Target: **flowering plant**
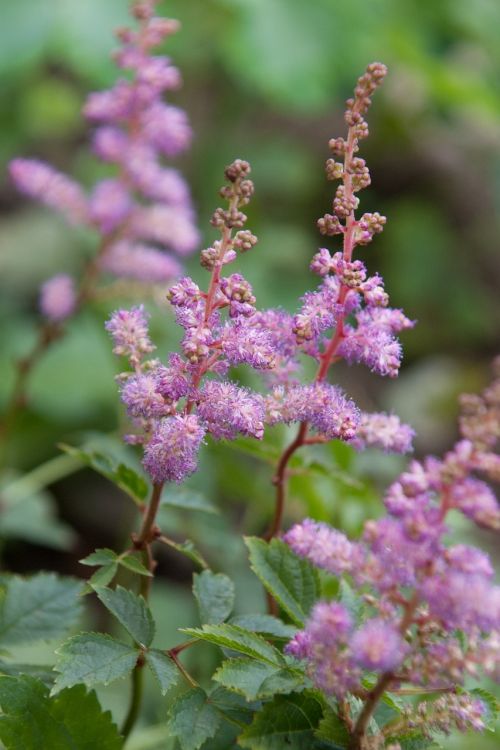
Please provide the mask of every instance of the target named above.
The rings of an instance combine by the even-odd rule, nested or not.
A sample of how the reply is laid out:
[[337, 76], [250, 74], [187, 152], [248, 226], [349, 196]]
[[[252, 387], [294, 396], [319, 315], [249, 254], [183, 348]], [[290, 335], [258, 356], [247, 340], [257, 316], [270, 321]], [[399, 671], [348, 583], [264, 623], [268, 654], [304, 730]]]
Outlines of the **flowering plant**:
[[[85, 582], [44, 573], [28, 578], [4, 575], [0, 614], [0, 644], [8, 649], [37, 640], [58, 640], [54, 670], [24, 665], [9, 658], [0, 667], [0, 737], [6, 748], [132, 748], [141, 711], [145, 673], [149, 670], [169, 704], [160, 742], [187, 750], [311, 748], [317, 750], [405, 750], [432, 747], [440, 733], [490, 730], [497, 707], [496, 699], [476, 683], [482, 675], [499, 682], [500, 594], [488, 555], [474, 546], [453, 542], [449, 517], [455, 512], [494, 532], [500, 531], [500, 509], [486, 480], [500, 480], [500, 371], [481, 396], [463, 395], [459, 442], [442, 458], [415, 459], [385, 493], [385, 516], [366, 522], [359, 539], [309, 517], [283, 531], [290, 469], [301, 447], [346, 444], [360, 452], [369, 446], [396, 453], [411, 452], [414, 431], [393, 414], [363, 412], [328, 376], [338, 360], [364, 364], [381, 376], [397, 377], [402, 357], [397, 334], [415, 325], [400, 309], [391, 309], [381, 276], [371, 275], [354, 253], [369, 244], [387, 222], [379, 213], [358, 214], [358, 192], [370, 184], [370, 174], [358, 150], [368, 131], [365, 115], [387, 71], [381, 63], [371, 63], [359, 80], [345, 111], [347, 137], [331, 139], [326, 177], [339, 182], [330, 212], [317, 221], [322, 236], [342, 238], [342, 249], [333, 254], [321, 247], [310, 266], [321, 279], [318, 289], [306, 293], [295, 317], [280, 309], [258, 309], [251, 285], [240, 273], [225, 269], [257, 245], [243, 210], [254, 192], [249, 163], [238, 158], [226, 168], [220, 195], [228, 205], [216, 209], [210, 222], [221, 236], [201, 252], [201, 266], [210, 274], [206, 292], [189, 277], [177, 278], [166, 294], [183, 334], [178, 351], [156, 359], [144, 305], [114, 311], [105, 325], [117, 354], [129, 363], [116, 381], [132, 427], [124, 441], [139, 446], [144, 472], [82, 448], [63, 446], [69, 456], [96, 468], [134, 500], [143, 519], [122, 552], [100, 547], [80, 561], [98, 570]], [[120, 30], [119, 66], [134, 70], [133, 78], [88, 99], [85, 115], [101, 123], [94, 140], [99, 156], [118, 165], [118, 176], [98, 184], [89, 200], [76, 185], [39, 162], [15, 160], [11, 169], [18, 186], [74, 219], [97, 226], [104, 242], [76, 298], [68, 278], [59, 276], [42, 289], [42, 310], [52, 323], [61, 323], [87, 295], [89, 279], [102, 270], [155, 283], [181, 273], [172, 260], [138, 241], [153, 240], [182, 253], [192, 249], [196, 236], [186, 187], [179, 176], [158, 165], [158, 152], [171, 155], [187, 144], [188, 130], [183, 114], [160, 103], [159, 95], [179, 81], [168, 59], [150, 57], [149, 50], [175, 28], [175, 23], [154, 17], [154, 1], [144, 0], [133, 5], [140, 30]], [[267, 593], [268, 613], [235, 614], [235, 584], [228, 574], [214, 571], [193, 543], [176, 541], [160, 518], [162, 507], [176, 504], [193, 509], [193, 497], [175, 497], [172, 487], [199, 471], [201, 446], [212, 441], [237, 441], [241, 436], [259, 443], [279, 423], [298, 425], [295, 437], [274, 460], [275, 498], [269, 528], [259, 537], [246, 537], [251, 568]], [[179, 628], [185, 639], [171, 645], [158, 625], [151, 602], [160, 544], [188, 558], [197, 569], [192, 584], [202, 626]], [[75, 630], [82, 595], [94, 596], [127, 635]], [[102, 710], [93, 688], [129, 677], [129, 701], [119, 730], [108, 712]], [[217, 667], [201, 684], [179, 655], [204, 642], [218, 648]], [[255, 389], [241, 385], [232, 367], [246, 365], [262, 377]], [[312, 357], [317, 371], [309, 383], [301, 366]]]

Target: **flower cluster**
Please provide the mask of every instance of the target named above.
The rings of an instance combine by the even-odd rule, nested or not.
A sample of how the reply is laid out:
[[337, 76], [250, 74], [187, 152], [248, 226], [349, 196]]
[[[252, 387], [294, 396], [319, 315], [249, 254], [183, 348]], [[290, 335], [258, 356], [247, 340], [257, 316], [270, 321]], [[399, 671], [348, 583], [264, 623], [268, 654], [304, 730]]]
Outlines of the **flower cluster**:
[[[320, 439], [338, 437], [349, 440], [359, 449], [372, 445], [394, 452], [406, 452], [411, 450], [413, 431], [394, 415], [361, 413], [335, 388], [325, 384], [330, 365], [342, 358], [349, 363], [362, 362], [380, 375], [397, 376], [401, 359], [401, 346], [395, 335], [415, 325], [401, 310], [388, 307], [389, 299], [379, 274], [370, 277], [362, 261], [352, 259], [356, 248], [370, 243], [374, 235], [382, 231], [387, 219], [378, 213], [366, 213], [357, 219], [355, 213], [359, 203], [357, 193], [370, 184], [370, 176], [365, 161], [357, 155], [360, 141], [369, 134], [364, 116], [371, 102], [371, 95], [381, 83], [386, 73], [385, 65], [372, 62], [358, 82], [353, 99], [348, 100], [345, 117], [348, 128], [348, 139], [339, 138], [330, 140], [331, 151], [341, 162], [331, 158], [326, 161], [327, 179], [340, 180], [333, 202], [332, 214], [327, 214], [317, 221], [320, 232], [326, 236], [342, 235], [343, 249], [332, 254], [324, 247], [313, 257], [310, 268], [323, 279], [317, 289], [304, 295], [300, 311], [292, 319], [284, 313], [273, 311], [262, 316], [262, 326], [281, 339], [281, 349], [270, 379], [276, 386], [267, 400], [268, 422], [298, 422], [312, 427]], [[296, 376], [300, 353], [312, 356], [319, 364], [314, 383], [309, 386], [299, 386]]]
[[[182, 267], [168, 251], [182, 256], [193, 251], [199, 242], [188, 186], [179, 172], [162, 164], [162, 158], [176, 156], [190, 146], [191, 130], [184, 111], [163, 101], [164, 93], [177, 89], [181, 82], [179, 71], [165, 55], [152, 55], [152, 50], [178, 29], [178, 22], [154, 16], [155, 0], [140, 0], [133, 5], [132, 12], [138, 22], [137, 29], [124, 28], [116, 32], [121, 45], [114, 57], [118, 68], [128, 72], [127, 77], [121, 78], [109, 90], [90, 93], [82, 112], [92, 125], [96, 125], [92, 146], [98, 158], [114, 167], [114, 175], [98, 182], [88, 194], [77, 182], [42, 161], [17, 158], [10, 163], [10, 175], [19, 190], [62, 214], [69, 222], [92, 227], [101, 237], [100, 251], [94, 262], [96, 271], [107, 272], [117, 277], [151, 283], [165, 283], [180, 275]], [[61, 321], [71, 315], [79, 300], [74, 283], [58, 276], [43, 287], [40, 303], [41, 311], [49, 320]]]
[[170, 354], [167, 366], [154, 359], [145, 359], [154, 349], [148, 335], [146, 314], [143, 308], [116, 311], [106, 325], [115, 345], [114, 352], [128, 357], [132, 371], [119, 376], [122, 400], [138, 432], [127, 439], [144, 444], [144, 465], [155, 484], [182, 480], [196, 469], [198, 451], [206, 433], [217, 439], [234, 439], [240, 434], [262, 439], [264, 430], [265, 402], [263, 397], [224, 378], [230, 365], [245, 363], [256, 369], [270, 369], [275, 363], [276, 340], [262, 325], [262, 317], [257, 314], [251, 285], [239, 272], [223, 276], [223, 269], [256, 244], [257, 239], [245, 226], [247, 218], [242, 210], [249, 201], [253, 191], [249, 163], [237, 159], [225, 170], [226, 182], [220, 193], [227, 202], [227, 208], [217, 208], [210, 223], [220, 231], [220, 238], [201, 252], [201, 265], [211, 273], [208, 291], [204, 292], [190, 277], [182, 278], [169, 289], [167, 296], [174, 310], [177, 321], [184, 331], [181, 343], [182, 354]]
[[469, 676], [476, 677], [480, 669], [492, 678], [500, 682], [500, 587], [493, 583], [493, 568], [486, 553], [465, 544], [445, 545], [447, 514], [452, 510], [461, 512], [482, 527], [500, 531], [500, 507], [489, 486], [475, 475], [480, 472], [490, 479], [498, 479], [499, 457], [495, 450], [500, 434], [500, 361], [494, 381], [480, 397], [465, 396], [462, 400], [464, 409], [460, 422], [461, 439], [443, 459], [430, 457], [421, 462], [414, 461], [388, 490], [385, 499], [387, 516], [366, 523], [361, 541], [350, 541], [344, 534], [322, 523], [307, 520], [291, 528], [284, 538], [291, 548], [316, 566], [336, 576], [347, 576], [359, 597], [362, 622], [357, 621], [343, 601], [319, 602], [313, 609], [305, 628], [287, 646], [288, 653], [305, 660], [315, 685], [341, 699], [348, 692], [363, 695], [363, 670], [378, 674], [386, 686], [397, 687], [404, 683], [429, 689], [454, 691], [431, 704], [422, 704], [408, 715], [407, 727], [433, 727], [448, 732], [452, 726], [463, 730], [484, 728], [485, 705], [465, 695], [454, 694]]

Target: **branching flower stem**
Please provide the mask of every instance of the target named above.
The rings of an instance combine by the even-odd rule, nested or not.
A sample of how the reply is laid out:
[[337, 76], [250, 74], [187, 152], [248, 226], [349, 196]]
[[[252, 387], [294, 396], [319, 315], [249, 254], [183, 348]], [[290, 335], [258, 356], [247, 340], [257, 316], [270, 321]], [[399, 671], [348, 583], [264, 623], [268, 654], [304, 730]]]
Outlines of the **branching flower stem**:
[[[306, 421], [300, 424], [295, 438], [284, 450], [278, 462], [276, 472], [272, 481], [276, 488], [274, 517], [268, 530], [265, 535], [265, 539], [269, 540], [280, 533], [282, 521], [286, 500], [286, 475], [289, 462], [296, 451], [307, 443], [309, 426]], [[331, 365], [336, 359], [338, 348], [344, 337], [344, 327], [345, 313], [341, 313], [338, 317], [335, 333], [321, 355], [317, 372], [315, 378], [315, 382], [321, 382], [326, 379]], [[349, 130], [344, 159], [343, 179], [346, 201], [351, 201], [354, 196], [352, 183], [351, 164], [354, 152], [355, 140], [355, 129], [351, 126]], [[351, 262], [354, 247], [354, 231], [356, 227], [356, 220], [354, 210], [352, 210], [346, 219], [343, 243], [343, 257], [345, 261]], [[342, 284], [339, 293], [339, 309], [343, 308], [349, 289], [348, 285]]]

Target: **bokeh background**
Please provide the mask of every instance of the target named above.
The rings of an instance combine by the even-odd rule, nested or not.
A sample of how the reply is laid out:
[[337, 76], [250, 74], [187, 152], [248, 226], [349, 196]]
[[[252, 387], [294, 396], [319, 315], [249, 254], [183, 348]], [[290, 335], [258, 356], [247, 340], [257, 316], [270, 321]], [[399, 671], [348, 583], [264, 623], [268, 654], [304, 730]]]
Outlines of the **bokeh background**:
[[[343, 103], [368, 61], [383, 60], [390, 72], [369, 116], [371, 135], [362, 148], [372, 174], [372, 186], [361, 194], [362, 209], [387, 215], [387, 228], [363, 254], [371, 271], [381, 271], [394, 306], [401, 306], [419, 325], [403, 336], [405, 359], [399, 380], [386, 382], [360, 368], [338, 369], [338, 379], [365, 408], [394, 410], [417, 429], [417, 454], [446, 450], [456, 436], [457, 394], [486, 385], [490, 361], [500, 348], [499, 244], [500, 154], [500, 4], [495, 0], [208, 0], [168, 0], [159, 10], [182, 20], [182, 32], [169, 42], [168, 51], [183, 71], [184, 88], [171, 99], [189, 112], [195, 135], [193, 149], [177, 163], [191, 184], [205, 247], [215, 238], [208, 221], [216, 204], [223, 167], [237, 156], [251, 161], [257, 194], [249, 209], [249, 225], [260, 238], [255, 250], [244, 256], [239, 268], [253, 284], [259, 305], [296, 309], [298, 297], [316, 281], [307, 269], [310, 257], [324, 241], [316, 232], [315, 220], [328, 210], [332, 189], [322, 171], [329, 137], [343, 134]], [[79, 112], [87, 91], [109, 86], [117, 75], [108, 53], [114, 46], [113, 29], [127, 21], [128, 0], [2, 0], [0, 30], [0, 161], [3, 178], [0, 189], [0, 402], [5, 402], [13, 382], [13, 360], [29, 350], [37, 329], [38, 284], [59, 270], [76, 272], [93, 251], [92, 237], [69, 228], [51, 213], [20, 198], [6, 179], [5, 166], [15, 154], [46, 159], [89, 185], [104, 173], [87, 149], [89, 132]], [[88, 442], [121, 456], [118, 436], [122, 419], [113, 378], [118, 370], [102, 322], [119, 301], [102, 301], [70, 323], [67, 338], [55, 344], [31, 377], [29, 405], [16, 421], [8, 442], [0, 448], [6, 472], [0, 529], [3, 564], [12, 571], [31, 571], [44, 568], [85, 575], [77, 560], [96, 546], [122, 547], [136, 519], [133, 506], [105, 480], [61, 455], [56, 444]], [[260, 533], [270, 515], [272, 466], [243, 442], [236, 447], [210, 445], [204, 449], [201, 474], [189, 484], [189, 491], [217, 506], [222, 514], [165, 509], [163, 521], [174, 537], [194, 539], [217, 567], [231, 572], [244, 588], [238, 606], [242, 612], [263, 606], [261, 592], [249, 573], [242, 545], [233, 533]], [[334, 446], [326, 457], [333, 471], [295, 475], [291, 485], [290, 519], [311, 513], [357, 533], [364, 518], [380, 511], [380, 488], [397, 474], [403, 462], [374, 453], [358, 457], [342, 446]], [[174, 553], [162, 553], [154, 603], [164, 643], [177, 643], [176, 627], [197, 622], [190, 591], [192, 563]], [[167, 306], [151, 303], [153, 327], [162, 356], [174, 347], [179, 338]], [[196, 656], [186, 655], [194, 671], [203, 674], [213, 665], [213, 652], [201, 646]], [[137, 748], [166, 747], [160, 728], [138, 733]], [[143, 722], [152, 724], [164, 715], [164, 705], [151, 698]], [[272, 458], [286, 434], [275, 430], [261, 452]], [[125, 686], [103, 691], [105, 705], [119, 706]], [[187, 266], [198, 281], [204, 274], [194, 257]], [[451, 739], [447, 748], [470, 747], [470, 739]], [[473, 739], [476, 748], [494, 748], [494, 739]], [[477, 540], [494, 552], [494, 540], [486, 534]]]

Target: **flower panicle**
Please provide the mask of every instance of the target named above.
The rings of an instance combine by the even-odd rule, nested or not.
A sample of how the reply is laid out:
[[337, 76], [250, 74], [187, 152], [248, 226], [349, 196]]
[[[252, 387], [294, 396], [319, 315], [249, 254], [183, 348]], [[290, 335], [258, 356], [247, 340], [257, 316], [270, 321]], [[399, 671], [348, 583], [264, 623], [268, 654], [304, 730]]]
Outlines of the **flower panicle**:
[[[192, 137], [191, 128], [185, 111], [164, 101], [166, 94], [179, 88], [181, 81], [180, 73], [168, 56], [153, 54], [153, 50], [180, 27], [176, 21], [155, 16], [155, 1], [132, 3], [131, 12], [136, 22], [135, 28], [122, 28], [116, 32], [120, 47], [113, 55], [117, 68], [128, 72], [128, 78], [120, 77], [110, 89], [89, 94], [83, 107], [83, 115], [93, 128], [92, 151], [97, 158], [109, 165], [112, 174], [86, 190], [72, 178], [39, 159], [16, 158], [10, 164], [10, 177], [19, 191], [58, 212], [70, 223], [92, 228], [100, 238], [100, 248], [93, 262], [100, 273], [150, 284], [164, 284], [181, 275], [181, 266], [174, 256], [184, 256], [194, 251], [200, 241], [189, 189], [181, 173], [163, 163], [189, 149]], [[46, 295], [42, 293], [41, 313], [51, 321], [43, 302]]]

